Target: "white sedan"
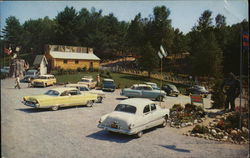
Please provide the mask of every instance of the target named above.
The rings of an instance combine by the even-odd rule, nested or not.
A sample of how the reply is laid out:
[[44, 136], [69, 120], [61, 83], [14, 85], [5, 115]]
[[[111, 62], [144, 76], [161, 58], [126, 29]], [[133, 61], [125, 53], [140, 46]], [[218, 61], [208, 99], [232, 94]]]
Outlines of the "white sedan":
[[166, 126], [168, 117], [169, 117], [169, 109], [164, 109], [162, 108], [154, 102], [148, 99], [138, 98], [134, 98], [132, 99], [127, 99], [122, 101], [116, 106], [115, 111], [112, 112], [101, 117], [99, 121], [98, 127], [108, 131], [121, 133], [131, 135], [135, 135], [140, 138], [143, 134], [143, 130], [151, 128], [160, 125], [164, 127]]

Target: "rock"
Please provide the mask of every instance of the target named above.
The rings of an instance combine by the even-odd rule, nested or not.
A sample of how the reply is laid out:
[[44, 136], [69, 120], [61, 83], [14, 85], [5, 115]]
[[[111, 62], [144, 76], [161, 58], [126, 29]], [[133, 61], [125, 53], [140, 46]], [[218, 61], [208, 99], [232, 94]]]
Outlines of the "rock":
[[195, 124], [199, 123], [198, 122], [195, 118], [194, 123]]
[[192, 126], [194, 124], [192, 122], [188, 122], [187, 124], [186, 122], [186, 126]]
[[247, 127], [242, 127], [242, 132], [245, 133], [249, 133], [249, 129], [245, 128]]
[[203, 122], [203, 121], [199, 119], [198, 122], [199, 123]]
[[226, 140], [228, 139], [228, 136], [224, 136], [223, 139]]
[[235, 130], [231, 130], [230, 134], [233, 135], [237, 135], [239, 133]]
[[182, 122], [181, 127], [185, 127], [186, 125], [186, 123], [183, 123]]
[[217, 133], [215, 129], [212, 129], [211, 132], [214, 137]]
[[195, 134], [191, 133], [190, 136], [195, 136]]

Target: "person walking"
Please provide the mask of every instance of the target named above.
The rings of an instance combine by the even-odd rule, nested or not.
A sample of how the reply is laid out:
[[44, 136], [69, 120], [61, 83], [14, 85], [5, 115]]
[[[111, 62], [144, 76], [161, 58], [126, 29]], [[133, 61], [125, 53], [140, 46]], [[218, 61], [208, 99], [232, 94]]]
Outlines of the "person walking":
[[19, 76], [17, 76], [15, 82], [15, 87], [13, 88], [16, 88], [21, 89], [20, 84], [20, 80]]
[[[223, 82], [221, 86], [221, 90], [222, 89], [224, 94], [226, 95], [225, 106], [225, 111], [233, 111], [235, 110], [235, 99], [239, 96], [240, 92], [240, 81], [236, 79], [235, 75], [233, 73], [229, 73], [228, 76]], [[229, 102], [231, 107], [230, 110], [229, 109], [229, 108]]]

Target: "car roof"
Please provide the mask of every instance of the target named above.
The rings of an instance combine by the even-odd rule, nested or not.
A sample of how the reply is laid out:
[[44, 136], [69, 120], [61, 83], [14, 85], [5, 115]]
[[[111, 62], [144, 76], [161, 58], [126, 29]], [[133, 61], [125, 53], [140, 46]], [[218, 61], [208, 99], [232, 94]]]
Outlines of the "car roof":
[[119, 104], [126, 104], [134, 106], [137, 108], [137, 111], [142, 111], [142, 110], [146, 104], [147, 105], [152, 103], [156, 103], [152, 101], [152, 100], [144, 98], [130, 98], [132, 99], [127, 99], [120, 102]]
[[137, 87], [143, 86], [150, 87], [151, 87], [151, 85], [143, 84], [135, 84], [132, 86]]
[[156, 83], [150, 82], [143, 82], [146, 84], [153, 85], [158, 85]]
[[62, 87], [64, 88], [59, 88], [49, 89], [51, 90], [58, 91], [60, 93], [64, 92], [64, 91], [77, 90], [76, 88], [66, 87]]
[[103, 79], [103, 81], [115, 81], [112, 79]]
[[54, 77], [54, 75], [47, 74], [45, 75], [40, 75], [38, 76], [50, 77]]
[[82, 79], [87, 80], [93, 80], [93, 78], [84, 77], [80, 79], [84, 80]]
[[66, 84], [66, 87], [89, 87], [85, 84]]

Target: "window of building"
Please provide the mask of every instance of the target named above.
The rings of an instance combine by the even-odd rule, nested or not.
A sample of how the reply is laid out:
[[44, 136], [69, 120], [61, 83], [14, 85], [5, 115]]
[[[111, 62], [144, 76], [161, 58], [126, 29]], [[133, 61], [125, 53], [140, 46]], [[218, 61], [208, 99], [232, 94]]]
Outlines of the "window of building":
[[75, 64], [78, 64], [80, 62], [77, 60], [75, 60]]
[[63, 60], [64, 64], [67, 64], [67, 60]]

